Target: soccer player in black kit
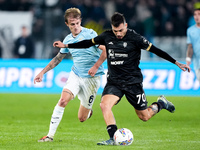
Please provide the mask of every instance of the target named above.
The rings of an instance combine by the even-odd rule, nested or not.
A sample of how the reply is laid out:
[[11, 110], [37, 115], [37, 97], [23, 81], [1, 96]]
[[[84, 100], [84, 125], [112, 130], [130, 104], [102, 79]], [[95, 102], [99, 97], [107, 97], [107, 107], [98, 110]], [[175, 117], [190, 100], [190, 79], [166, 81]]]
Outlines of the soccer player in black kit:
[[78, 43], [70, 44], [63, 43], [59, 41], [54, 42], [53, 46], [59, 47], [60, 48], [64, 47], [73, 48], [86, 48], [95, 45], [105, 45], [107, 54], [107, 62], [108, 68], [107, 83], [102, 94], [102, 97], [100, 105], [106, 125], [107, 125], [107, 131], [111, 139], [97, 143], [97, 145], [114, 145], [113, 135], [117, 129], [116, 122], [114, 116], [112, 112], [112, 107], [119, 102], [124, 94], [129, 102], [135, 109], [136, 114], [141, 120], [146, 121], [148, 120], [156, 114], [162, 109], [165, 109], [172, 113], [175, 111], [174, 105], [170, 102], [162, 95], [158, 97], [157, 102], [152, 103], [150, 106], [147, 106], [147, 102], [142, 83], [143, 81], [143, 77], [139, 66], [141, 54], [141, 49], [149, 51], [177, 65], [181, 70], [190, 72], [190, 68], [188, 65], [182, 64], [177, 61], [165, 52], [161, 50], [156, 47], [142, 36], [138, 34], [133, 30], [127, 28], [127, 24], [123, 15], [116, 12], [111, 18], [111, 23], [112, 29], [104, 32], [98, 36], [92, 39], [79, 42]]

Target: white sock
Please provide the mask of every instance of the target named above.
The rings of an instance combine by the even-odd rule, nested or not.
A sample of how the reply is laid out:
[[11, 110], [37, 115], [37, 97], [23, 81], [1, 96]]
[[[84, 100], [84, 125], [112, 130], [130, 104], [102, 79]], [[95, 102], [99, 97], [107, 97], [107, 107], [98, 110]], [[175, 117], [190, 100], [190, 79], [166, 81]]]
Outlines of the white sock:
[[49, 133], [46, 135], [52, 138], [54, 137], [55, 133], [60, 122], [62, 118], [64, 111], [65, 108], [58, 106], [58, 104], [57, 104], [54, 109], [51, 119], [49, 130]]
[[92, 110], [90, 110], [88, 114], [87, 119], [91, 117], [90, 116]]

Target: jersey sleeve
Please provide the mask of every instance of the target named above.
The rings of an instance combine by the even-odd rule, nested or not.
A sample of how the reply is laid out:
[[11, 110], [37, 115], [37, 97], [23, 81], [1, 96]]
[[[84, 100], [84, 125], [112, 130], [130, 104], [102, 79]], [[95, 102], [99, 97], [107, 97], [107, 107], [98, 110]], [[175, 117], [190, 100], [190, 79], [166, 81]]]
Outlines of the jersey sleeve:
[[104, 31], [103, 33], [96, 37], [92, 39], [93, 44], [105, 45], [105, 41], [104, 41], [106, 34]]
[[[93, 29], [89, 29], [90, 31], [91, 37], [92, 39], [98, 36], [98, 35]], [[99, 45], [99, 44], [95, 44], [97, 45], [93, 45], [96, 46], [98, 49]]]
[[152, 43], [151, 43], [144, 37], [139, 34], [138, 34], [135, 32], [134, 38], [135, 36], [134, 40], [135, 38], [135, 44], [139, 49], [143, 49], [148, 51], [151, 47], [152, 45]]

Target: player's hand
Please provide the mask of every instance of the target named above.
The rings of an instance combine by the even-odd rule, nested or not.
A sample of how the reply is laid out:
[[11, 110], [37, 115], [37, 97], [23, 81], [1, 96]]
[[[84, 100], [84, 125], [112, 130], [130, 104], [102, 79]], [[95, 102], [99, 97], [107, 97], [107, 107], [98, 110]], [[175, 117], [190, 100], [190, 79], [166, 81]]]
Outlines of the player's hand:
[[93, 68], [92, 66], [88, 72], [88, 74], [92, 76], [93, 77], [94, 77], [98, 69], [96, 66], [93, 66]]
[[181, 70], [190, 72], [191, 68], [190, 69], [189, 65], [179, 63], [177, 60], [175, 63]]
[[34, 78], [34, 84], [36, 84], [36, 82], [42, 82], [43, 75], [44, 74], [40, 73]]
[[54, 47], [63, 48], [67, 47], [64, 45], [66, 44], [64, 44], [60, 41], [55, 41], [53, 44]]

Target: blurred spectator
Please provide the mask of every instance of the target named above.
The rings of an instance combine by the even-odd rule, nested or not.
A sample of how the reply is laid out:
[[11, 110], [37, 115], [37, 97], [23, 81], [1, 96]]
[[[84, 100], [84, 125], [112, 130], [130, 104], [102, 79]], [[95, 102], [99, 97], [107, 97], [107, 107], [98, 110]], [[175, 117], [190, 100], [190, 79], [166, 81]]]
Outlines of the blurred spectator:
[[34, 58], [40, 59], [42, 58], [42, 54], [44, 49], [44, 20], [40, 17], [39, 16], [36, 20], [35, 18], [35, 22], [33, 23], [32, 34], [34, 40], [35, 48], [34, 54]]
[[195, 24], [195, 21], [193, 15], [193, 5], [192, 1], [187, 1], [189, 2], [186, 2], [185, 6], [186, 4], [186, 11], [188, 12], [186, 12], [188, 20], [187, 25], [187, 27], [189, 27]]
[[32, 9], [33, 5], [32, 1], [30, 0], [11, 0], [9, 1], [8, 2], [8, 10], [11, 11], [30, 11]]
[[87, 22], [91, 20], [92, 9], [93, 7], [92, 0], [84, 0], [82, 7], [80, 9], [82, 13], [82, 16], [83, 20], [82, 18], [83, 22], [81, 23], [85, 24], [85, 22]]
[[28, 30], [26, 26], [23, 26], [22, 29], [22, 35], [16, 40], [14, 48], [14, 57], [17, 58], [31, 58], [33, 57], [34, 49], [34, 44], [32, 38], [31, 38], [29, 34], [28, 36]]
[[166, 33], [165, 29], [166, 31], [166, 24], [169, 19], [170, 19], [170, 15], [168, 11], [164, 5], [162, 5], [161, 8], [161, 14], [160, 27], [160, 31], [158, 31], [158, 36], [162, 36], [164, 32], [165, 33]]
[[116, 11], [123, 14], [126, 12], [126, 5], [125, 0], [115, 0], [116, 2]]
[[174, 26], [172, 22], [172, 20], [171, 22], [170, 20], [166, 22], [162, 33], [163, 36], [174, 36], [175, 35]]
[[98, 23], [103, 26], [104, 26], [106, 22], [106, 18], [104, 9], [102, 3], [101, 4], [100, 0], [93, 0], [93, 5], [91, 13], [92, 16], [91, 17], [92, 20]]
[[[139, 0], [136, 6], [136, 14], [138, 23], [141, 24], [142, 28], [142, 31], [140, 31], [141, 34], [145, 36], [149, 41], [152, 36], [153, 34], [154, 36], [154, 19], [152, 15], [152, 13], [149, 8], [147, 3], [146, 0]], [[148, 38], [146, 37], [147, 35], [148, 37]]]
[[125, 7], [126, 11], [125, 10], [124, 15], [127, 21], [128, 25], [129, 28], [133, 28], [133, 29], [137, 30], [136, 27], [137, 29], [136, 25], [137, 26], [136, 20], [137, 22], [136, 13], [136, 7], [135, 9], [136, 5], [136, 1], [130, 0], [128, 0], [126, 3]]
[[8, 5], [9, 5], [8, 1], [4, 0], [0, 0], [0, 10], [8, 10]]
[[174, 24], [174, 28], [176, 32], [176, 35], [179, 36], [185, 36], [187, 28], [187, 20], [188, 20], [185, 10], [183, 6], [178, 6], [177, 9], [177, 14], [175, 18], [173, 19], [175, 19]]

